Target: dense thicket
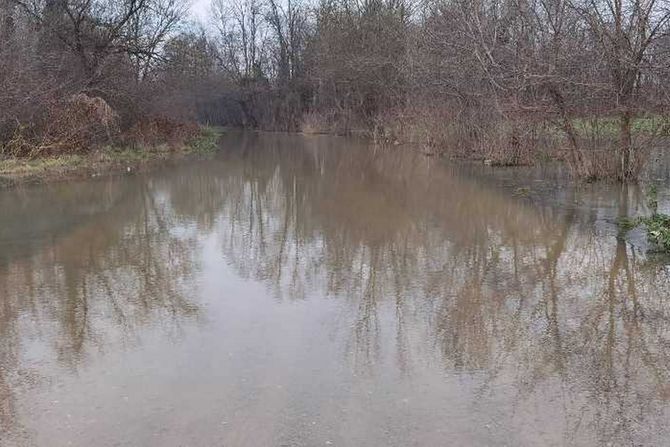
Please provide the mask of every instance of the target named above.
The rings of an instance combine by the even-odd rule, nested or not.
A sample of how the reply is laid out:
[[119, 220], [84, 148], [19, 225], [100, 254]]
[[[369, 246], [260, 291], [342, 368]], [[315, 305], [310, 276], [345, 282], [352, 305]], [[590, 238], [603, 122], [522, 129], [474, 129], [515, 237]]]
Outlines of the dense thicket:
[[206, 54], [210, 47], [193, 36], [179, 36], [181, 22], [187, 11], [186, 4], [179, 0], [0, 0], [0, 151], [1, 156], [38, 156], [87, 151], [100, 145], [123, 143], [149, 144], [178, 142], [198, 129], [185, 124], [193, 115], [193, 92], [185, 102], [184, 79], [196, 75], [201, 83], [212, 69], [212, 59], [200, 63], [194, 49]]
[[24, 139], [39, 137], [44, 147], [63, 137], [53, 127], [85, 110], [96, 109], [101, 127], [94, 138], [109, 139], [110, 123], [118, 123], [120, 133], [129, 132], [149, 116], [278, 130], [345, 133], [360, 130], [383, 142], [415, 141], [425, 150], [486, 158], [498, 163], [526, 163], [540, 155], [561, 156], [578, 176], [590, 177], [607, 176], [625, 180], [637, 177], [646, 159], [652, 138], [663, 132], [668, 95], [670, 1], [662, 0], [361, 0], [322, 0], [318, 3], [277, 0], [213, 0], [207, 31], [195, 31], [181, 23], [186, 7], [179, 0], [0, 0], [2, 13], [0, 59], [0, 137], [8, 148], [20, 153]]
[[647, 156], [652, 138], [665, 130], [664, 115], [667, 102], [669, 1], [656, 0], [430, 0], [418, 3], [407, 0], [323, 0], [317, 5], [288, 3], [278, 6], [274, 0], [216, 1], [218, 42], [224, 67], [235, 74], [245, 111], [244, 122], [260, 127], [335, 132], [363, 130], [383, 141], [416, 141], [431, 151], [443, 151], [487, 158], [499, 163], [523, 163], [540, 153], [564, 158], [576, 174], [586, 177], [610, 176], [623, 180], [637, 177]]

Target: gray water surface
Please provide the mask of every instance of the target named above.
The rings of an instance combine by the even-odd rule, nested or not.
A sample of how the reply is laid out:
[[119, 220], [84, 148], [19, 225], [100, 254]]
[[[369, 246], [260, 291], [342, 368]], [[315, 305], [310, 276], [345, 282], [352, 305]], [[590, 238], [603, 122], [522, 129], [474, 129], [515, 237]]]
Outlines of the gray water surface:
[[[222, 149], [213, 160], [195, 161], [142, 174], [0, 191], [0, 444], [6, 446], [407, 446], [670, 445], [670, 270], [667, 259], [651, 254], [640, 231], [618, 238], [617, 217], [647, 213], [642, 187], [597, 184], [577, 186], [555, 168], [494, 169], [480, 166], [451, 164], [400, 149], [379, 150], [351, 138], [232, 133], [222, 139]], [[667, 205], [667, 189], [661, 189], [661, 205]]]

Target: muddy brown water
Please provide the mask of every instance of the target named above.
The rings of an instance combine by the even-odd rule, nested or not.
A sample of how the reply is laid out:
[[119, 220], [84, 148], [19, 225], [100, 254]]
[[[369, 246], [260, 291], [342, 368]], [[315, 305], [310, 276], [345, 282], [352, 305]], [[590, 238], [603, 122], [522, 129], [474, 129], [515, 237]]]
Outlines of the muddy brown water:
[[[0, 445], [6, 446], [407, 446], [670, 445], [670, 269], [666, 258], [650, 254], [642, 233], [617, 238], [616, 217], [647, 213], [644, 188], [598, 184], [575, 186], [556, 168], [495, 169], [476, 165], [450, 164], [400, 149], [376, 150], [357, 140], [334, 137], [230, 133], [215, 159], [162, 168], [150, 173], [0, 191]], [[661, 188], [661, 206], [667, 206], [668, 190]]]

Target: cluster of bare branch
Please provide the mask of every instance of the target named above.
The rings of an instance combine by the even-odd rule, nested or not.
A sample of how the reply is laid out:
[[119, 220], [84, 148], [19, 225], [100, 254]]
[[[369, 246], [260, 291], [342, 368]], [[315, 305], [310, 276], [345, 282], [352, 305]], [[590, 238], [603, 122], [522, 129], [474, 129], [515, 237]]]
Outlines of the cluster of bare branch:
[[109, 0], [0, 0], [0, 32], [3, 38], [0, 45], [0, 148], [3, 155], [34, 156], [89, 150], [99, 144], [112, 140], [119, 131], [130, 127], [143, 115], [162, 112], [154, 99], [156, 90], [165, 90], [166, 44], [175, 37], [188, 6], [181, 0], [131, 0], [120, 2]]
[[638, 176], [652, 135], [664, 126], [648, 125], [644, 133], [636, 132], [642, 116], [661, 122], [667, 99], [669, 1], [661, 0], [433, 0], [414, 4], [408, 0], [324, 0], [314, 6], [290, 2], [280, 5], [274, 0], [215, 0], [217, 40], [221, 65], [238, 83], [245, 124], [292, 129], [302, 126], [306, 131], [350, 131], [360, 127], [383, 140], [415, 139], [431, 150], [448, 150], [472, 156], [493, 157], [504, 163], [522, 163], [532, 158], [539, 147], [552, 148], [567, 161], [577, 175], [588, 177], [612, 176], [624, 181]]
[[430, 152], [443, 151], [509, 165], [530, 162], [541, 152], [563, 158], [578, 176], [635, 179], [642, 169], [653, 137], [666, 130], [664, 115], [668, 104], [670, 0], [430, 0], [416, 3], [409, 0], [322, 0], [317, 4], [291, 0], [212, 0], [210, 32], [180, 27], [187, 6], [180, 0], [0, 0], [2, 44], [0, 48], [0, 141], [6, 141], [18, 131], [46, 120], [44, 102], [80, 94], [103, 98], [119, 114], [120, 128], [132, 126], [139, 116], [158, 111], [211, 123], [314, 132], [366, 132], [383, 142], [414, 141]]

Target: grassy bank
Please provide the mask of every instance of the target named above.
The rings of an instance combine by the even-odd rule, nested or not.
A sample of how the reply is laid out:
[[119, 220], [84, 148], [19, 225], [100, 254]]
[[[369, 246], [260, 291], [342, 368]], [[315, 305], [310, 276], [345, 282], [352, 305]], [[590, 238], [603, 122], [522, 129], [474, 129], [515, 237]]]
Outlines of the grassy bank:
[[[619, 136], [620, 129], [618, 118], [614, 117], [595, 117], [591, 118], [576, 118], [572, 120], [573, 127], [579, 136], [586, 137], [596, 134], [615, 138]], [[670, 123], [666, 117], [658, 115], [647, 115], [634, 118], [631, 123], [631, 132], [635, 135], [650, 135], [666, 136], [670, 135]]]
[[215, 128], [206, 127], [201, 129], [200, 135], [177, 147], [171, 147], [167, 145], [160, 145], [152, 147], [141, 146], [133, 147], [104, 147], [87, 154], [82, 155], [78, 154], [29, 159], [23, 158], [10, 158], [0, 159], [0, 188], [30, 183], [39, 183], [78, 178], [94, 177], [124, 173], [142, 171], [168, 161], [186, 158], [207, 156], [215, 152], [222, 130]]

